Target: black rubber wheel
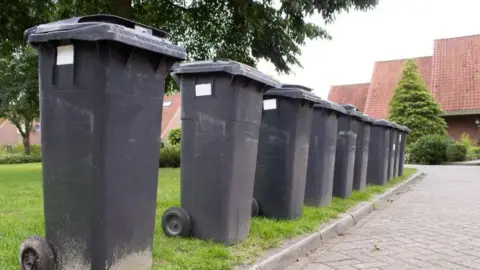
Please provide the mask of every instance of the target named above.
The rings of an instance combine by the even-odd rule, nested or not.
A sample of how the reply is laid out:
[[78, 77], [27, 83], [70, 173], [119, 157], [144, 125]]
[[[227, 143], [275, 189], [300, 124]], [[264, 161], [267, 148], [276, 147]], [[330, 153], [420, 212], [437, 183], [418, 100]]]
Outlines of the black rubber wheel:
[[254, 198], [252, 198], [251, 212], [251, 216], [254, 217], [258, 216], [260, 211], [259, 205], [257, 200]]
[[165, 235], [171, 237], [189, 237], [191, 230], [191, 220], [189, 214], [184, 209], [176, 207], [172, 207], [165, 211], [162, 217], [162, 229]]
[[53, 250], [49, 244], [46, 239], [38, 236], [32, 236], [25, 239], [20, 246], [19, 251], [19, 260], [22, 270], [53, 270], [55, 263], [55, 258]]

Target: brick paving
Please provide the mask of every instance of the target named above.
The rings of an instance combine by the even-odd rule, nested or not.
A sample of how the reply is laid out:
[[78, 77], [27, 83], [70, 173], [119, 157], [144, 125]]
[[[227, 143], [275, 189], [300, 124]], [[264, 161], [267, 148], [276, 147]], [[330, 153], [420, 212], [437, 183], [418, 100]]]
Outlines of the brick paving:
[[342, 236], [326, 241], [324, 245], [306, 257], [299, 259], [299, 263], [288, 268], [290, 270], [351, 270], [366, 269], [370, 270], [385, 269], [399, 270], [404, 269], [480, 269], [480, 166], [433, 166], [420, 168], [429, 175], [419, 183], [413, 187], [411, 191], [401, 196], [392, 203], [384, 206], [367, 217], [350, 229]]

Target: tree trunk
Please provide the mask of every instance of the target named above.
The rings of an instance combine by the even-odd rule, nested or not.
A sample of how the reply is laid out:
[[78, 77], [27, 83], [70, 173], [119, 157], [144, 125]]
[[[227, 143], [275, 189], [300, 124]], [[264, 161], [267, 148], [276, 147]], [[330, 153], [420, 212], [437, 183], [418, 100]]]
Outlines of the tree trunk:
[[133, 15], [132, 0], [110, 0], [110, 8], [113, 15], [116, 15], [125, 18], [129, 19], [133, 19]]
[[24, 148], [24, 153], [25, 155], [29, 155], [31, 154], [31, 150], [30, 137], [28, 133], [27, 136], [22, 135], [23, 144]]

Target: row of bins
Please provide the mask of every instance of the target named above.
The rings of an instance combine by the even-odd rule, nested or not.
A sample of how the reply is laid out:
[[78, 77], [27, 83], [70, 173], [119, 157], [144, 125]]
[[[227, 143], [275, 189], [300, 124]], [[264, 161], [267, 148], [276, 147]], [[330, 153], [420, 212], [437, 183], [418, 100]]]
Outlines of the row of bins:
[[[98, 15], [75, 18], [39, 26], [26, 31], [27, 41], [39, 51], [39, 63], [44, 203], [46, 238], [30, 237], [21, 244], [19, 256], [23, 269], [85, 269], [147, 269], [151, 264], [151, 259], [157, 195], [158, 153], [165, 79], [173, 64], [186, 58], [185, 49], [171, 44], [163, 31], [114, 16]], [[248, 236], [251, 214], [278, 219], [295, 219], [302, 215], [303, 204], [322, 206], [330, 204], [332, 196], [347, 197], [354, 189], [361, 190], [368, 183], [382, 184], [402, 172], [407, 129], [382, 120], [375, 121], [349, 105], [342, 106], [317, 98], [308, 88], [292, 85], [279, 85], [277, 81], [249, 66], [229, 60], [214, 60], [173, 65], [171, 75], [180, 87], [182, 100], [181, 117], [181, 184], [180, 207], [169, 208], [162, 216], [162, 228], [167, 236], [188, 236], [216, 241], [229, 245], [242, 241]], [[43, 265], [30, 261], [30, 256], [37, 256]], [[162, 196], [161, 185], [158, 194]]]
[[[241, 241], [248, 236], [250, 216], [261, 216], [274, 219], [296, 219], [302, 215], [303, 206], [326, 206], [330, 204], [333, 196], [343, 198], [350, 196], [353, 190], [363, 190], [367, 184], [384, 184], [400, 173], [400, 141], [405, 139], [408, 129], [384, 120], [376, 120], [364, 114], [352, 105], [334, 103], [320, 98], [311, 93], [311, 89], [298, 85], [281, 85], [252, 67], [229, 60], [217, 60], [181, 64], [173, 68], [173, 76], [179, 84], [182, 92], [182, 141], [181, 156], [182, 176], [181, 207], [170, 208], [163, 215], [162, 225], [165, 233], [170, 236], [189, 236], [212, 240], [230, 245]], [[198, 95], [199, 88], [203, 89], [202, 95]]]

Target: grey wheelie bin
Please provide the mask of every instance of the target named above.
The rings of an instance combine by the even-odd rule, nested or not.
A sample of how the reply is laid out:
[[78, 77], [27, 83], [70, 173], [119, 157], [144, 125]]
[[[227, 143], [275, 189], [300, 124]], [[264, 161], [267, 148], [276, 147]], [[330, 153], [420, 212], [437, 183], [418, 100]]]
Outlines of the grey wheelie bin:
[[338, 121], [338, 133], [336, 150], [334, 175], [333, 196], [343, 198], [349, 197], [352, 192], [356, 150], [357, 133], [353, 132], [357, 130], [360, 120], [355, 111], [351, 110], [343, 114], [339, 114]]
[[335, 158], [338, 130], [338, 114], [346, 114], [346, 110], [341, 106], [326, 100], [323, 100], [314, 105], [310, 142], [307, 175], [304, 204], [311, 206], [326, 206], [330, 204], [332, 199], [333, 182], [335, 162]]
[[356, 149], [354, 170], [353, 183], [353, 190], [363, 190], [366, 185], [366, 180], [368, 159], [371, 125], [374, 120], [370, 117], [360, 112], [355, 106], [348, 104], [343, 106], [347, 111], [357, 118], [352, 122], [352, 131], [357, 134]]
[[313, 105], [321, 100], [301, 86], [287, 85], [281, 88], [271, 89], [264, 94], [262, 120], [257, 158], [254, 193], [254, 204], [258, 203], [258, 215], [276, 219], [294, 219], [301, 216], [303, 208], [308, 158], [310, 135], [312, 125]]
[[395, 170], [395, 166], [396, 154], [398, 151], [397, 147], [398, 135], [398, 126], [395, 122], [390, 122], [391, 124], [390, 140], [389, 149], [389, 162], [387, 172], [388, 177], [388, 181], [392, 180], [395, 176], [394, 174]]
[[394, 155], [395, 155], [394, 159], [394, 163], [393, 176], [394, 178], [398, 176], [399, 176], [399, 172], [400, 154], [400, 142], [402, 131], [402, 126], [398, 124], [395, 123], [394, 129], [396, 133], [395, 139], [396, 137], [395, 146], [395, 150]]
[[35, 236], [25, 239], [20, 248], [20, 261], [23, 269], [146, 269], [151, 267], [157, 191], [159, 144], [165, 77], [173, 63], [186, 57], [185, 50], [168, 42], [166, 32], [118, 17], [105, 15], [95, 15], [74, 18], [38, 26], [24, 32], [28, 42], [39, 51], [39, 68], [42, 147], [44, 208], [46, 239]]
[[240, 242], [248, 236], [251, 214], [256, 161], [262, 110], [263, 92], [277, 85], [275, 80], [251, 67], [231, 60], [201, 61], [181, 64], [173, 68], [172, 75], [180, 87], [182, 100], [181, 127], [181, 208], [173, 207], [167, 210], [162, 216], [162, 229], [167, 236], [189, 236], [201, 239], [207, 239], [228, 245]]
[[380, 119], [382, 120], [375, 120], [372, 125], [371, 129], [369, 147], [369, 160], [367, 168], [367, 183], [377, 185], [384, 185], [387, 183], [388, 179], [389, 151], [390, 147], [390, 135], [392, 128], [392, 124], [386, 120]]
[[398, 176], [399, 176], [403, 175], [404, 161], [405, 158], [406, 144], [408, 133], [411, 131], [405, 126], [400, 126], [401, 131], [399, 137], [399, 153], [398, 172]]

